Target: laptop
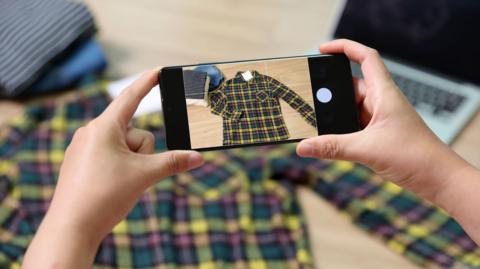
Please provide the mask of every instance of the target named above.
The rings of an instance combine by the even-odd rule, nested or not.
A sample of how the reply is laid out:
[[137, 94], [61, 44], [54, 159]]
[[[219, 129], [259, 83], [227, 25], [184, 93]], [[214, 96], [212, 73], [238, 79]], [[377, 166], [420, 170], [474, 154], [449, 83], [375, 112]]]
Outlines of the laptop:
[[[394, 80], [427, 124], [441, 140], [448, 144], [452, 142], [477, 111], [480, 105], [480, 35], [478, 31], [480, 24], [480, 0], [432, 0], [428, 1], [410, 0], [347, 0], [344, 4], [333, 34], [332, 38], [346, 38], [354, 40], [376, 49], [380, 52]], [[352, 65], [353, 75], [361, 76], [359, 65]]]

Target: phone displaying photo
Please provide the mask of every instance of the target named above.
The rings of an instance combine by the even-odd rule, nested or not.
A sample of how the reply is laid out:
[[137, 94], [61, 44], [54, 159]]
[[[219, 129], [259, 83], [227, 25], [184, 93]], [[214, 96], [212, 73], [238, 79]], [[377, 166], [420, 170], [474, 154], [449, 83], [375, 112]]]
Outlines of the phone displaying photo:
[[357, 131], [359, 127], [349, 61], [344, 55], [317, 55], [309, 56], [268, 59], [180, 66], [163, 68], [160, 77], [160, 84], [166, 131], [167, 147], [171, 149], [188, 149], [203, 150], [289, 142], [328, 133], [345, 133]]

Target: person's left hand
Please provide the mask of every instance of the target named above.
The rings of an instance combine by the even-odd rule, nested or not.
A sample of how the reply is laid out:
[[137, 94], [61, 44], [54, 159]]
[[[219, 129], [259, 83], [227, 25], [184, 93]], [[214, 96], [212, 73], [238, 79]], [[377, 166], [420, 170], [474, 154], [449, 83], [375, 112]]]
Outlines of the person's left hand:
[[[203, 163], [202, 156], [196, 151], [171, 151], [154, 154], [154, 136], [147, 131], [129, 127], [129, 122], [141, 100], [158, 82], [158, 69], [145, 73], [110, 104], [104, 112], [85, 126], [77, 130], [66, 151], [52, 203], [25, 257], [24, 268], [49, 268], [55, 264], [60, 268], [84, 268], [91, 267], [96, 250], [101, 241], [131, 210], [146, 188], [165, 177], [197, 167]], [[76, 250], [72, 257], [70, 250]]]

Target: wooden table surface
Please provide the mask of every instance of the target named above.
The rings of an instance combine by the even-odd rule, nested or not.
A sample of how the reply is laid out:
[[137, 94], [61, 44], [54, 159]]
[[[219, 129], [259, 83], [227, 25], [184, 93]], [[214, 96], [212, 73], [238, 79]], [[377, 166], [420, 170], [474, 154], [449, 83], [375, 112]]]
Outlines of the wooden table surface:
[[[269, 76], [276, 79], [297, 94], [312, 108], [314, 107], [313, 97], [312, 93], [307, 60], [304, 58], [300, 59], [277, 60], [262, 62], [252, 62], [228, 64], [218, 64], [216, 65], [222, 72], [227, 80], [235, 77], [238, 71], [255, 70], [261, 74]], [[193, 149], [209, 147], [217, 147], [223, 145], [223, 118], [212, 113], [209, 107], [194, 105], [187, 105], [187, 113], [189, 121], [189, 126], [191, 145]], [[318, 135], [317, 129], [308, 123], [299, 112], [294, 109], [284, 100], [279, 97], [279, 102], [285, 124], [291, 139], [299, 139], [311, 137]]]
[[[108, 74], [112, 78], [128, 75], [157, 66], [200, 63], [205, 62], [259, 58], [294, 55], [301, 54], [310, 49], [320, 40], [327, 38], [341, 4], [339, 0], [305, 0], [300, 2], [285, 0], [247, 0], [243, 1], [223, 0], [206, 0], [202, 1], [154, 0], [131, 1], [125, 0], [85, 0], [96, 16], [100, 31], [98, 37], [105, 50], [110, 63]], [[308, 223], [314, 260], [318, 268], [418, 268], [407, 260], [386, 248], [384, 244], [361, 231], [343, 217], [329, 204], [307, 189], [301, 189], [299, 195]], [[477, 167], [480, 167], [480, 114], [477, 114], [452, 145], [453, 149]], [[0, 122], [4, 122], [9, 117], [22, 111], [25, 103], [0, 101]]]

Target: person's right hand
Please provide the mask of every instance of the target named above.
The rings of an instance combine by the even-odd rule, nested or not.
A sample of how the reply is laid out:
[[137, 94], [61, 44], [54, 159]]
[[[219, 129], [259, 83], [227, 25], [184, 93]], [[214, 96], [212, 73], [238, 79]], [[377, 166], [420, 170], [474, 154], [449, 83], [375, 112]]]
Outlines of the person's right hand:
[[341, 135], [324, 135], [304, 140], [297, 146], [297, 153], [301, 156], [328, 159], [340, 159], [362, 163], [367, 165], [384, 178], [413, 191], [423, 197], [448, 208], [448, 205], [442, 204], [437, 198], [447, 191], [460, 171], [471, 168], [468, 163], [463, 160], [438, 139], [418, 115], [394, 82], [376, 50], [350, 40], [335, 40], [320, 46], [321, 53], [345, 53], [350, 60], [360, 64], [364, 79], [355, 78], [354, 82], [361, 123], [363, 130], [354, 133]]

